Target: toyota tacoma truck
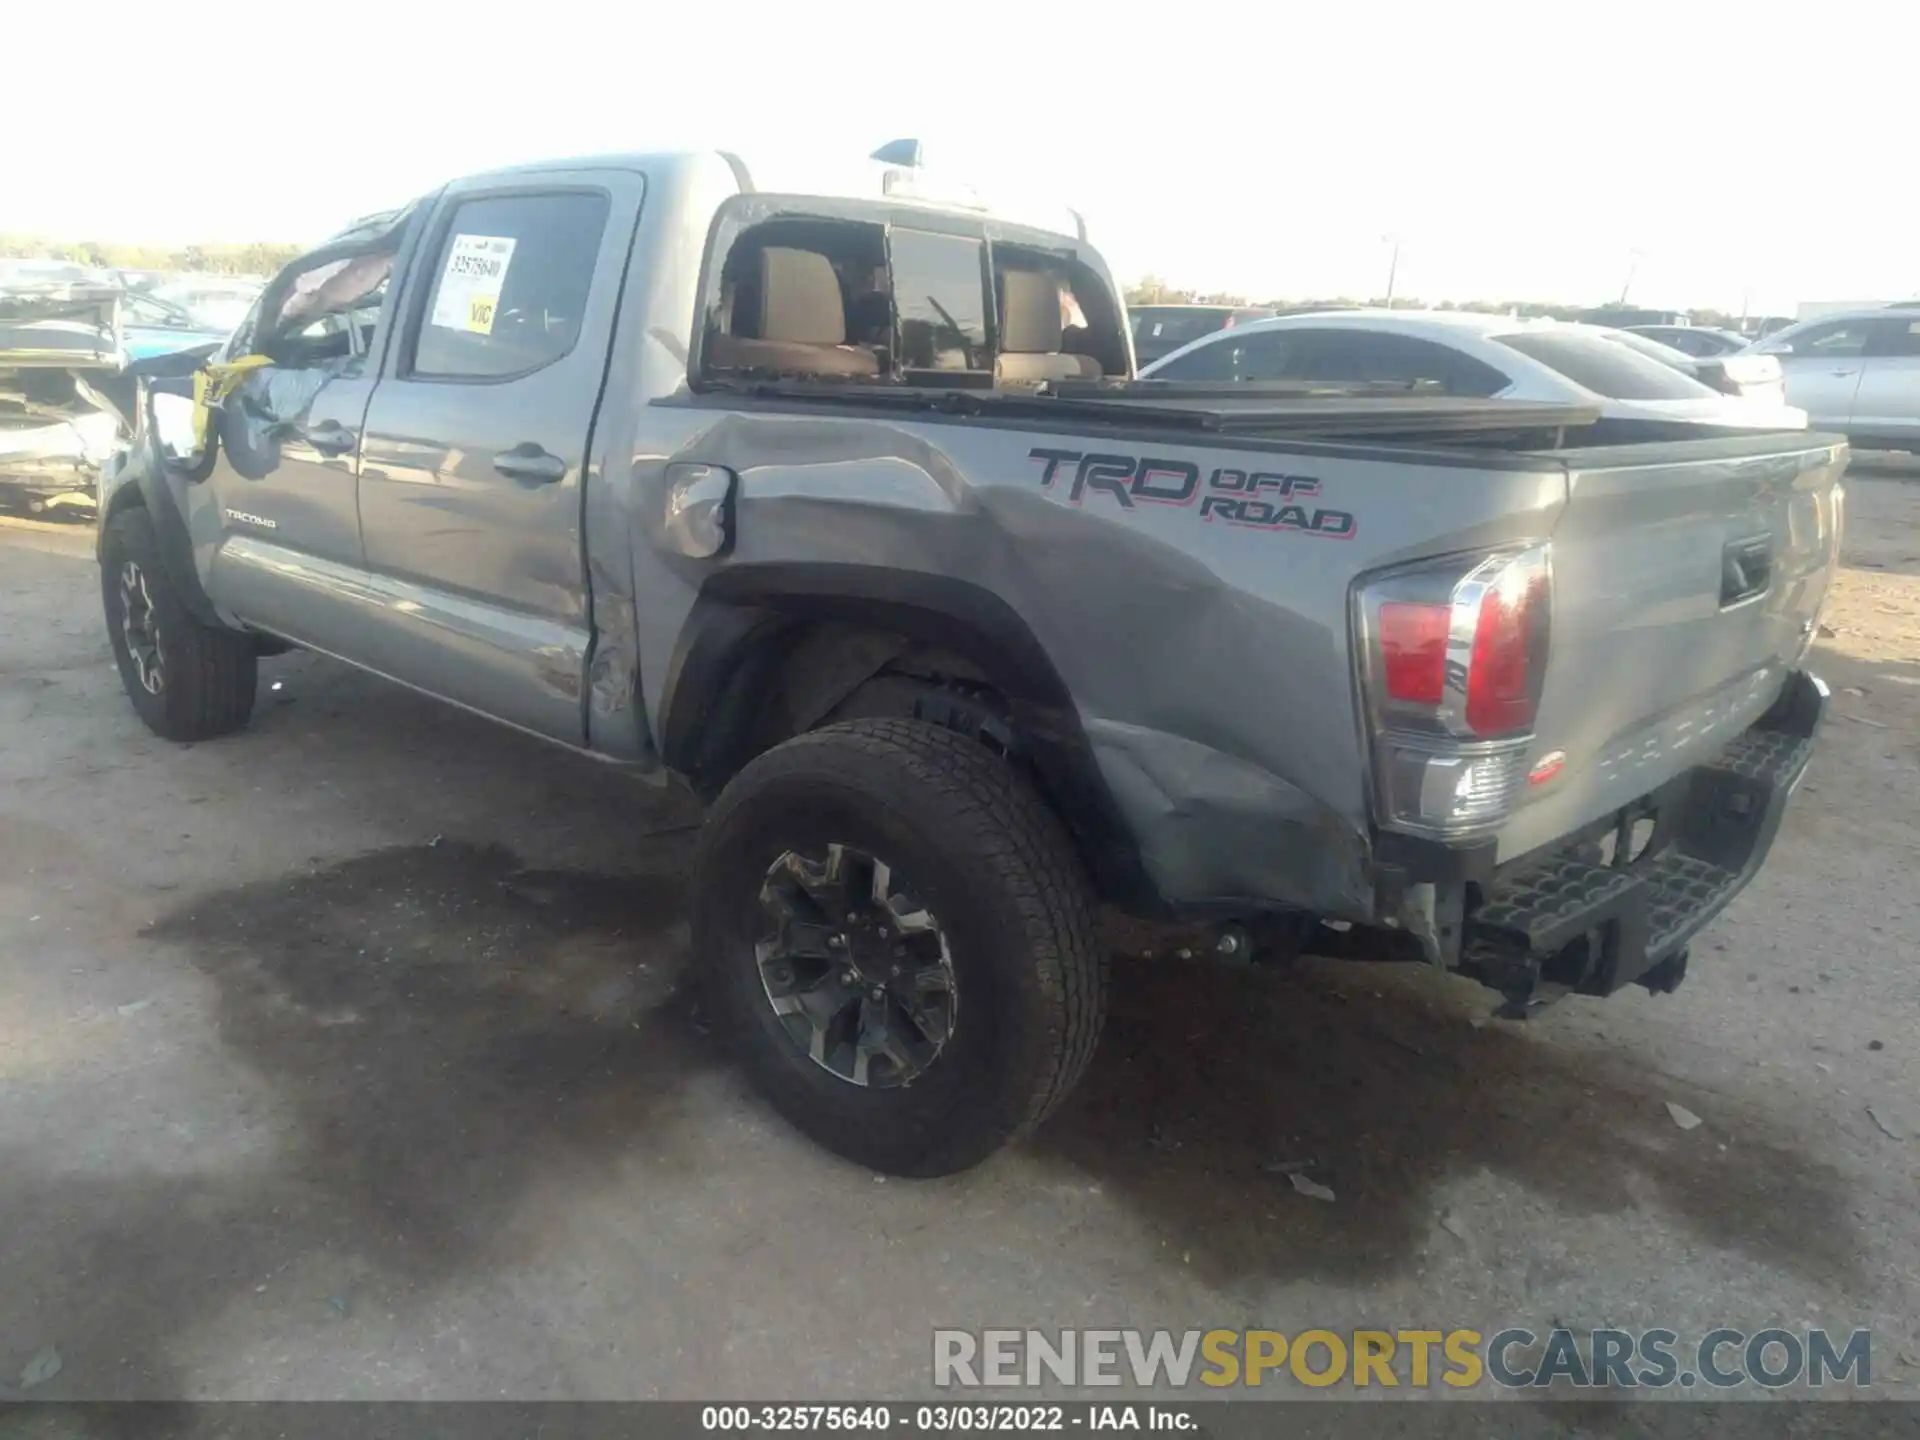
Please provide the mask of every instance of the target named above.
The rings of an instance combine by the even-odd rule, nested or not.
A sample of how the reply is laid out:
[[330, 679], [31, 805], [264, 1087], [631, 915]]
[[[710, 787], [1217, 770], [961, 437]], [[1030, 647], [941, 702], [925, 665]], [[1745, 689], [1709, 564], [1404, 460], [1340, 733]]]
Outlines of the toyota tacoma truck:
[[148, 365], [127, 452], [102, 480], [99, 550], [106, 628], [133, 707], [160, 736], [200, 742], [248, 722], [260, 654], [295, 646], [323, 653], [710, 802], [689, 888], [695, 962], [742, 1063], [772, 1105], [828, 1148], [888, 1173], [943, 1174], [975, 1163], [1058, 1107], [1093, 1055], [1106, 1001], [1105, 916], [1213, 935], [1222, 956], [1346, 945], [1476, 977], [1518, 1015], [1554, 996], [1678, 984], [1692, 938], [1756, 873], [1807, 760], [1826, 692], [1804, 666], [1839, 548], [1845, 443], [1819, 434], [1732, 432], [1440, 393], [1137, 381], [1123, 301], [1076, 215], [1002, 211], [944, 191], [913, 163], [879, 163], [838, 188], [780, 189], [728, 154], [576, 160], [476, 175], [352, 227], [283, 271], [221, 351]]

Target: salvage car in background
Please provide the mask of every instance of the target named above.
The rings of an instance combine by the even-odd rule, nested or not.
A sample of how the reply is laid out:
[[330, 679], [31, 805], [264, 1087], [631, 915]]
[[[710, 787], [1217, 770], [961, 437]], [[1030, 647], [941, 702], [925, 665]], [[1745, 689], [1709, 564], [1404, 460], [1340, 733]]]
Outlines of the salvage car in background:
[[225, 339], [233, 327], [216, 328], [199, 320], [183, 306], [154, 293], [130, 293], [123, 295], [121, 302], [121, 327], [124, 350], [130, 361], [217, 345]]
[[1791, 407], [1722, 395], [1674, 367], [1615, 340], [1601, 327], [1551, 321], [1528, 321], [1475, 313], [1355, 310], [1297, 315], [1259, 321], [1211, 335], [1141, 370], [1142, 379], [1219, 382], [1258, 380], [1390, 384], [1427, 394], [1598, 405], [1604, 414], [1617, 418], [1658, 419], [1758, 428], [1805, 429], [1806, 415]]
[[1905, 304], [1878, 309], [1824, 316], [1785, 328], [1753, 346], [1753, 353], [1775, 357], [1784, 368], [1786, 399], [1805, 410], [1816, 427], [1845, 434], [1857, 447], [1920, 451], [1920, 304]]
[[16, 267], [0, 283], [0, 506], [34, 515], [57, 511], [92, 513], [98, 474], [118, 445], [123, 423], [109, 392], [125, 385], [130, 395], [119, 325], [119, 286], [90, 279], [83, 267]]

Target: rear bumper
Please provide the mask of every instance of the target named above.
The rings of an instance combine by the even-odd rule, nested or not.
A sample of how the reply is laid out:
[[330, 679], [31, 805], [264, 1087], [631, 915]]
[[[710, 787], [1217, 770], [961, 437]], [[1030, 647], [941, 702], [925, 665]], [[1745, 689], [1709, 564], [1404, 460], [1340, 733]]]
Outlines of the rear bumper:
[[1713, 758], [1594, 827], [1495, 870], [1468, 903], [1458, 968], [1505, 994], [1516, 1013], [1566, 992], [1605, 995], [1636, 981], [1654, 990], [1672, 990], [1685, 975], [1688, 944], [1757, 873], [1774, 840], [1789, 797], [1804, 772], [1826, 704], [1827, 688], [1812, 674], [1797, 670], [1767, 714]]

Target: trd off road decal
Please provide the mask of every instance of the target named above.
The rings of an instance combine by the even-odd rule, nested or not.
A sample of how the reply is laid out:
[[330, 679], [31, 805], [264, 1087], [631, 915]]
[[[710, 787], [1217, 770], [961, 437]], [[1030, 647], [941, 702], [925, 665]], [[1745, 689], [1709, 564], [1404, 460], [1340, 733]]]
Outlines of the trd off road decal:
[[1143, 504], [1190, 506], [1198, 500], [1201, 519], [1263, 530], [1294, 532], [1334, 539], [1351, 539], [1357, 527], [1352, 513], [1301, 503], [1319, 498], [1321, 482], [1313, 477], [1217, 467], [1203, 480], [1196, 464], [1176, 459], [1032, 448], [1028, 456], [1043, 465], [1039, 483], [1051, 489], [1057, 480], [1067, 481], [1069, 503], [1081, 504], [1088, 492], [1099, 492], [1129, 511]]

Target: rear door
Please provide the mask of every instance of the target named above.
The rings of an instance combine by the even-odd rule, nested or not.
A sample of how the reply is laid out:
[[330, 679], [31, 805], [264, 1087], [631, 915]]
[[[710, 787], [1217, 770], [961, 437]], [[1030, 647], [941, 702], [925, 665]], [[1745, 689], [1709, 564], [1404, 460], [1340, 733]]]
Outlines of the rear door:
[[1905, 445], [1920, 444], [1920, 314], [1881, 318], [1873, 327], [1851, 415], [1850, 432], [1863, 438]]
[[366, 566], [384, 612], [353, 659], [530, 730], [575, 744], [584, 741], [584, 673], [590, 639], [590, 604], [581, 550], [584, 467], [608, 359], [627, 259], [644, 195], [643, 176], [622, 170], [556, 170], [472, 180], [448, 188], [435, 209], [400, 299], [403, 327], [366, 414], [358, 497]]
[[1788, 402], [1807, 411], [1812, 428], [1845, 432], [1851, 422], [1855, 398], [1865, 366], [1865, 358], [1876, 321], [1863, 316], [1815, 324], [1785, 339], [1758, 347], [1778, 357], [1783, 367]]

